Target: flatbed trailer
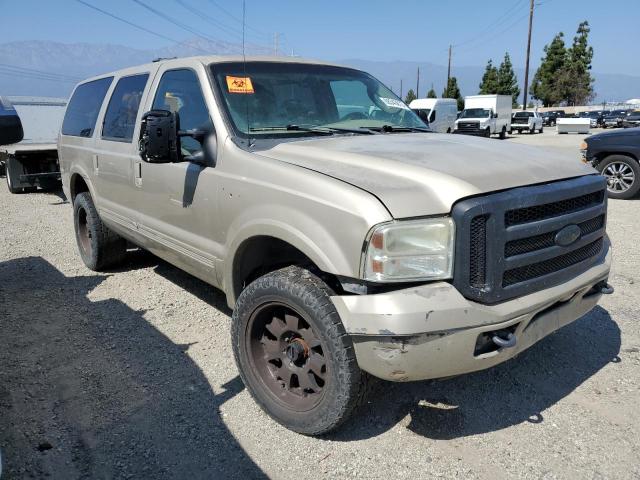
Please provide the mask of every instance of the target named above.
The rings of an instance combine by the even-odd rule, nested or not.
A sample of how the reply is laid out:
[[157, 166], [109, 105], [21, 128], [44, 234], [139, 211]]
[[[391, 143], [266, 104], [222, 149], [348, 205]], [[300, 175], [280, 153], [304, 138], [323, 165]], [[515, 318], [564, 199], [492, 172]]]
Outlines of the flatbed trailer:
[[57, 135], [64, 113], [67, 100], [36, 97], [3, 97], [3, 102], [12, 104], [18, 113], [24, 129], [24, 140], [18, 143], [0, 147], [0, 171], [4, 170], [8, 188], [11, 193], [22, 193], [33, 192], [39, 187], [45, 190], [55, 190], [61, 187], [61, 181], [57, 147]]

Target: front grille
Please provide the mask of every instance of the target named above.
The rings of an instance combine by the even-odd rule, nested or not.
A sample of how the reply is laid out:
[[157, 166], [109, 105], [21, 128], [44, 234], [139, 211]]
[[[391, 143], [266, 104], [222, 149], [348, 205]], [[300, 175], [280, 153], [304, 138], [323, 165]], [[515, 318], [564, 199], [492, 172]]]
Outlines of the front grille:
[[457, 131], [463, 133], [477, 133], [480, 131], [478, 122], [458, 122], [457, 127]]
[[[466, 298], [485, 303], [496, 303], [562, 283], [590, 267], [605, 255], [606, 183], [604, 177], [593, 175], [535, 186], [518, 188], [458, 202], [453, 208], [452, 215], [456, 223], [456, 252], [453, 283]], [[580, 236], [569, 245], [564, 244], [555, 238], [561, 230], [570, 225], [579, 226]]]
[[506, 226], [528, 223], [549, 218], [583, 209], [603, 202], [604, 192], [593, 192], [588, 194], [577, 197], [556, 202], [539, 205], [507, 211], [505, 215], [505, 222]]
[[[505, 246], [505, 257], [510, 257], [551, 247], [555, 245], [555, 237], [559, 230], [554, 231], [543, 234], [507, 242]], [[605, 216], [600, 214], [599, 216], [578, 224], [583, 236], [594, 232], [600, 229], [604, 226]]]
[[505, 271], [502, 285], [505, 287], [519, 283], [553, 273], [574, 265], [597, 255], [602, 249], [604, 239], [600, 238], [599, 239], [585, 246], [573, 251], [545, 261]]
[[486, 254], [486, 225], [487, 215], [481, 215], [474, 218], [471, 223], [470, 236], [470, 263], [469, 270], [470, 284], [476, 288], [482, 288], [486, 282], [485, 278]]

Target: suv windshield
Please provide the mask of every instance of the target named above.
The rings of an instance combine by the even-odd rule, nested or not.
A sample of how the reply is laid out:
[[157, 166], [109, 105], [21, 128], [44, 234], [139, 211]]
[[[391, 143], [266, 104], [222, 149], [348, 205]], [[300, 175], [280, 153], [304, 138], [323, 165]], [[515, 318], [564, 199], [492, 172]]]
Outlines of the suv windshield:
[[370, 134], [372, 129], [426, 129], [425, 123], [403, 102], [391, 91], [377, 80], [364, 72], [342, 67], [296, 63], [254, 62], [215, 63], [210, 66], [216, 87], [224, 102], [224, 107], [237, 135], [241, 137], [253, 139], [295, 137], [333, 133], [357, 133]]
[[487, 109], [477, 108], [473, 108], [469, 109], [464, 109], [459, 118], [480, 118], [489, 117], [491, 114], [491, 110]]

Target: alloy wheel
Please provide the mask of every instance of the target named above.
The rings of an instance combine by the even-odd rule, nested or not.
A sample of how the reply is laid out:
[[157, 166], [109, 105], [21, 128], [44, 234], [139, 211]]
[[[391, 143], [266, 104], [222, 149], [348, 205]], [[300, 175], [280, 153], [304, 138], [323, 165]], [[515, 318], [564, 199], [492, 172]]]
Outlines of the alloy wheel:
[[623, 162], [613, 162], [604, 169], [603, 174], [607, 179], [607, 187], [609, 191], [616, 193], [621, 193], [630, 189], [635, 181], [635, 174], [629, 165]]

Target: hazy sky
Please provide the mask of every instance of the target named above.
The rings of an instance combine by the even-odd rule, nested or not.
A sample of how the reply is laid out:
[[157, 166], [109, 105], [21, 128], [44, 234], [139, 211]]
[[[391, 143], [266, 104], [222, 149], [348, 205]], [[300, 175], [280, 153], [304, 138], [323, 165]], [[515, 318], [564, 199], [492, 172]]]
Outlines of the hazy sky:
[[[524, 67], [529, 0], [475, 0], [441, 1], [397, 0], [393, 1], [315, 0], [246, 0], [247, 41], [273, 46], [274, 33], [278, 31], [281, 49], [288, 53], [330, 60], [357, 58], [372, 60], [411, 60], [446, 64], [448, 44], [453, 43], [453, 65], [483, 65], [489, 57], [499, 61], [508, 49], [516, 66]], [[537, 66], [544, 46], [558, 31], [563, 31], [569, 44], [579, 22], [588, 19], [592, 30], [590, 41], [595, 50], [593, 71], [640, 75], [636, 41], [640, 17], [640, 0], [536, 0], [532, 45], [532, 63]], [[0, 0], [1, 42], [38, 39], [65, 42], [115, 43], [143, 49], [172, 43], [90, 9], [76, 0]], [[139, 0], [168, 15], [185, 29], [153, 14], [131, 0], [83, 0], [133, 23], [180, 41], [194, 37], [194, 31], [212, 38], [240, 43], [242, 0]]]

